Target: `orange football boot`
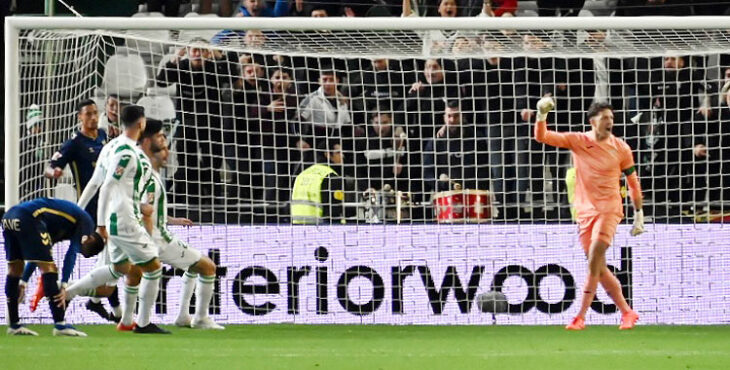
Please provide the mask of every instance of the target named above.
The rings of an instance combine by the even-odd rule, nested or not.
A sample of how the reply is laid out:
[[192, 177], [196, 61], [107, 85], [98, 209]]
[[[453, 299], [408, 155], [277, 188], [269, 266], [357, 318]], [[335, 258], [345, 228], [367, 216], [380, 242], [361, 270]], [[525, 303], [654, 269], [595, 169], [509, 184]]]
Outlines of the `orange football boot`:
[[635, 325], [639, 318], [639, 316], [635, 311], [631, 310], [623, 314], [621, 319], [621, 323], [619, 327], [620, 330], [628, 330], [633, 329]]
[[585, 319], [582, 317], [578, 317], [577, 315], [572, 321], [572, 322], [565, 327], [566, 330], [577, 331], [579, 331], [585, 329]]

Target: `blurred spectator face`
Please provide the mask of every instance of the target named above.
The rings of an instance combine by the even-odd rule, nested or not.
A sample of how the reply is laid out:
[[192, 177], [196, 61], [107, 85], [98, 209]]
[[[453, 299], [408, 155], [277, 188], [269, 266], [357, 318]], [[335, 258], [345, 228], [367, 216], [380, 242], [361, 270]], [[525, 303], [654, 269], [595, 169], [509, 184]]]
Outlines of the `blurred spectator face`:
[[447, 107], [444, 113], [444, 122], [447, 126], [452, 127], [458, 127], [461, 123], [461, 113], [459, 108]]
[[332, 149], [330, 149], [327, 155], [328, 158], [331, 163], [336, 164], [342, 164], [344, 160], [344, 156], [342, 150], [342, 148], [340, 144], [335, 144]]
[[326, 10], [324, 9], [313, 9], [311, 13], [311, 17], [317, 18], [321, 18], [328, 17], [328, 14]]
[[588, 33], [588, 36], [586, 40], [586, 44], [589, 46], [596, 47], [604, 45], [604, 44], [606, 37], [606, 33], [602, 31], [593, 31]]
[[264, 5], [264, 0], [244, 0], [244, 5], [247, 11], [253, 16], [255, 16], [259, 14]]
[[119, 108], [119, 99], [113, 96], [109, 96], [106, 101], [105, 106], [105, 111], [108, 118], [110, 122], [119, 122], [118, 118]]
[[527, 50], [537, 50], [546, 48], [549, 45], [539, 37], [534, 35], [525, 35], [523, 38], [523, 47]]
[[286, 66], [290, 65], [289, 61], [287, 57], [281, 54], [277, 54], [272, 56], [272, 60], [278, 65], [282, 66]]
[[424, 67], [424, 76], [429, 84], [441, 83], [444, 79], [444, 74], [443, 69], [437, 60], [429, 59], [426, 63]]
[[79, 113], [78, 118], [81, 123], [82, 127], [87, 130], [94, 130], [98, 129], [98, 112], [96, 104], [91, 104], [83, 107]]
[[680, 69], [684, 67], [684, 61], [685, 60], [680, 57], [676, 57], [670, 56], [669, 57], [665, 57], [664, 61], [664, 65], [665, 69], [670, 70], [676, 70]]
[[389, 60], [387, 59], [373, 59], [372, 61], [372, 65], [375, 70], [380, 71], [387, 70], [389, 66]]
[[457, 17], [457, 5], [456, 0], [442, 0], [439, 5], [438, 12], [441, 17]]
[[247, 63], [243, 67], [243, 79], [250, 84], [255, 85], [256, 81], [262, 78], [264, 73], [263, 68], [258, 64], [254, 62]]
[[727, 68], [724, 73], [725, 81], [730, 81], [730, 68]]
[[458, 37], [454, 42], [452, 48], [452, 52], [457, 53], [461, 53], [461, 54], [473, 52], [477, 49], [477, 45], [476, 40], [471, 39], [466, 37]]
[[372, 126], [374, 131], [378, 136], [382, 137], [386, 137], [390, 135], [392, 128], [392, 119], [390, 114], [386, 113], [379, 113], [372, 117]]
[[285, 92], [289, 90], [292, 85], [293, 80], [292, 79], [288, 72], [281, 70], [275, 70], [271, 76], [271, 81], [272, 87], [274, 92], [279, 93]]
[[202, 68], [203, 64], [203, 49], [202, 49], [198, 47], [193, 47], [189, 49], [188, 54], [188, 58], [190, 61], [191, 67], [198, 69]]
[[244, 40], [244, 44], [249, 47], [254, 48], [260, 48], [265, 44], [266, 38], [262, 31], [258, 30], [248, 30], [245, 35]]
[[337, 91], [337, 85], [338, 81], [335, 74], [328, 73], [320, 75], [319, 79], [319, 83], [323, 90], [325, 96], [335, 96]]

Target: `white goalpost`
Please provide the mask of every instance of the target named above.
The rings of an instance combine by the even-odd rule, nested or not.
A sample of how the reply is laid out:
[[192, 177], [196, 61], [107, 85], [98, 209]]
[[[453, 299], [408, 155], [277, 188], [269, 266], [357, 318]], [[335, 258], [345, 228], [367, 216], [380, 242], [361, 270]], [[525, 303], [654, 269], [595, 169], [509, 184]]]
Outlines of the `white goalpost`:
[[[727, 284], [730, 253], [723, 245], [730, 235], [730, 72], [730, 19], [726, 17], [414, 18], [161, 18], [141, 16], [129, 18], [8, 17], [5, 22], [5, 208], [41, 196], [76, 198], [79, 185], [69, 176], [50, 181], [42, 175], [53, 154], [79, 129], [74, 104], [91, 98], [113, 127], [116, 108], [106, 108], [111, 98], [119, 108], [133, 103], [144, 107], [148, 118], [162, 120], [172, 152], [163, 174], [172, 216], [191, 218], [197, 226], [173, 229], [181, 238], [210, 255], [220, 267], [212, 315], [221, 323], [276, 323], [490, 324], [493, 317], [477, 310], [476, 297], [485, 292], [502, 291], [507, 297], [506, 311], [496, 317], [499, 324], [563, 324], [571, 318], [585, 273], [585, 259], [578, 245], [569, 194], [572, 162], [568, 152], [540, 145], [532, 137], [536, 101], [550, 95], [557, 101], [548, 126], [559, 131], [587, 131], [586, 109], [595, 101], [610, 102], [615, 109], [614, 133], [631, 145], [644, 191], [648, 233], [632, 239], [624, 220], [607, 258], [644, 323], [685, 324], [703, 316], [710, 323], [727, 323], [730, 317], [718, 308], [730, 294]], [[315, 163], [329, 165], [338, 175], [329, 184], [333, 199], [325, 200], [319, 225], [295, 225], [293, 190], [298, 176]], [[593, 323], [613, 323], [618, 315], [608, 296], [601, 291], [591, 313]], [[174, 279], [165, 282], [156, 313], [167, 322], [177, 303], [165, 296], [180, 284]], [[76, 305], [68, 312], [76, 320], [93, 322]], [[32, 106], [43, 112], [31, 128], [27, 118]], [[79, 275], [92, 265], [79, 260]]]

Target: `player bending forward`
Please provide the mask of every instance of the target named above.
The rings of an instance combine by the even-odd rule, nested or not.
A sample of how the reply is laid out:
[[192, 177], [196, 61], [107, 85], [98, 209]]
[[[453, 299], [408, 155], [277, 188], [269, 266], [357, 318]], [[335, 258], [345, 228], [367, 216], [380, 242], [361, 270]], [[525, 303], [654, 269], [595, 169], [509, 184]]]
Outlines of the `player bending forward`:
[[612, 241], [618, 225], [623, 217], [622, 199], [620, 193], [620, 178], [622, 172], [626, 175], [634, 208], [634, 222], [631, 235], [636, 236], [644, 231], [641, 188], [636, 173], [631, 148], [622, 140], [614, 136], [611, 131], [614, 121], [613, 109], [608, 103], [594, 103], [590, 106], [587, 115], [593, 130], [584, 133], [570, 132], [562, 133], [548, 130], [546, 119], [548, 114], [554, 107], [554, 101], [546, 96], [537, 103], [538, 112], [534, 132], [536, 141], [546, 144], [571, 150], [576, 170], [575, 203], [580, 230], [579, 239], [588, 258], [588, 274], [578, 315], [566, 326], [566, 330], [581, 330], [585, 328], [585, 316], [590, 305], [594, 299], [599, 281], [622, 312], [620, 330], [632, 329], [640, 316], [628, 305], [623, 295], [619, 281], [607, 267], [605, 254]]
[[[159, 257], [161, 262], [186, 271], [183, 277], [183, 286], [181, 292], [180, 310], [174, 325], [194, 328], [224, 330], [223, 326], [217, 324], [207, 315], [214, 288], [216, 266], [210, 258], [201, 255], [199, 251], [190, 247], [184, 242], [180, 240], [168, 230], [167, 225], [193, 225], [189, 219], [167, 217], [167, 201], [164, 184], [159, 173], [160, 169], [167, 165], [169, 150], [167, 141], [162, 131], [162, 125], [160, 121], [149, 120], [140, 141], [140, 147], [149, 158], [153, 168], [152, 180], [149, 184], [143, 197], [143, 201], [152, 206], [153, 212], [149, 218], [145, 218], [154, 241], [159, 248]], [[189, 308], [194, 287], [196, 294], [195, 316], [191, 320]], [[197, 287], [195, 283], [197, 277]]]
[[[34, 261], [42, 272], [41, 278], [45, 295], [48, 299], [54, 322], [53, 336], [86, 336], [86, 334], [65, 323], [65, 309], [66, 285], [75, 265], [78, 252], [82, 252], [84, 256], [94, 255], [102, 249], [104, 242], [102, 236], [94, 232], [94, 225], [90, 216], [82, 209], [70, 202], [57, 199], [40, 198], [17, 205], [8, 210], [2, 219], [6, 258], [8, 262], [8, 273], [5, 288], [7, 299], [8, 325], [7, 334], [12, 335], [37, 335], [37, 333], [20, 325], [18, 312], [19, 284], [25, 261]], [[54, 243], [70, 239], [70, 244], [64, 259], [60, 288], [58, 284], [58, 269], [51, 254]]]

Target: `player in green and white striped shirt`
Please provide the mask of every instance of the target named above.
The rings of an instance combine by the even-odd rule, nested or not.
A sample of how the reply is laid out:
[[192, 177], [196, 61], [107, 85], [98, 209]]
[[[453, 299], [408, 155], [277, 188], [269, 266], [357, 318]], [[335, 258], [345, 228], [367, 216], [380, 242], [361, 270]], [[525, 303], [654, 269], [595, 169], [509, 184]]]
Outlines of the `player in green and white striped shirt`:
[[[167, 211], [167, 197], [164, 184], [158, 171], [167, 164], [169, 153], [167, 141], [162, 131], [162, 122], [153, 120], [149, 120], [145, 131], [140, 139], [140, 148], [149, 157], [153, 168], [151, 180], [148, 184], [142, 202], [152, 206], [153, 212], [149, 217], [145, 217], [146, 228], [151, 231], [152, 237], [159, 249], [159, 257], [162, 262], [169, 265], [186, 271], [183, 277], [183, 288], [181, 292], [181, 299], [180, 310], [175, 325], [203, 329], [214, 329], [221, 330], [225, 328], [217, 324], [208, 315], [208, 311], [213, 292], [216, 267], [213, 261], [178, 238], [168, 230], [167, 224], [192, 226], [190, 219], [169, 217]], [[191, 320], [189, 309], [193, 288], [196, 288], [196, 310], [194, 316]], [[197, 277], [197, 286], [194, 285]]]
[[[97, 232], [107, 239], [112, 264], [105, 268], [96, 268], [74, 284], [74, 290], [80, 293], [94, 291], [97, 287], [116, 280], [123, 274], [127, 275], [127, 282], [124, 311], [117, 330], [133, 330], [137, 333], [170, 333], [150, 322], [152, 308], [158, 293], [162, 269], [158, 254], [158, 247], [142, 224], [142, 213], [141, 198], [150, 180], [152, 169], [148, 158], [137, 146], [137, 141], [145, 130], [146, 122], [143, 107], [132, 105], [124, 108], [121, 115], [125, 133], [115, 140], [119, 141], [106, 165], [106, 175], [100, 190], [97, 220]], [[131, 317], [136, 301], [133, 283], [140, 280], [139, 291], [140, 304], [137, 324], [133, 323]]]

